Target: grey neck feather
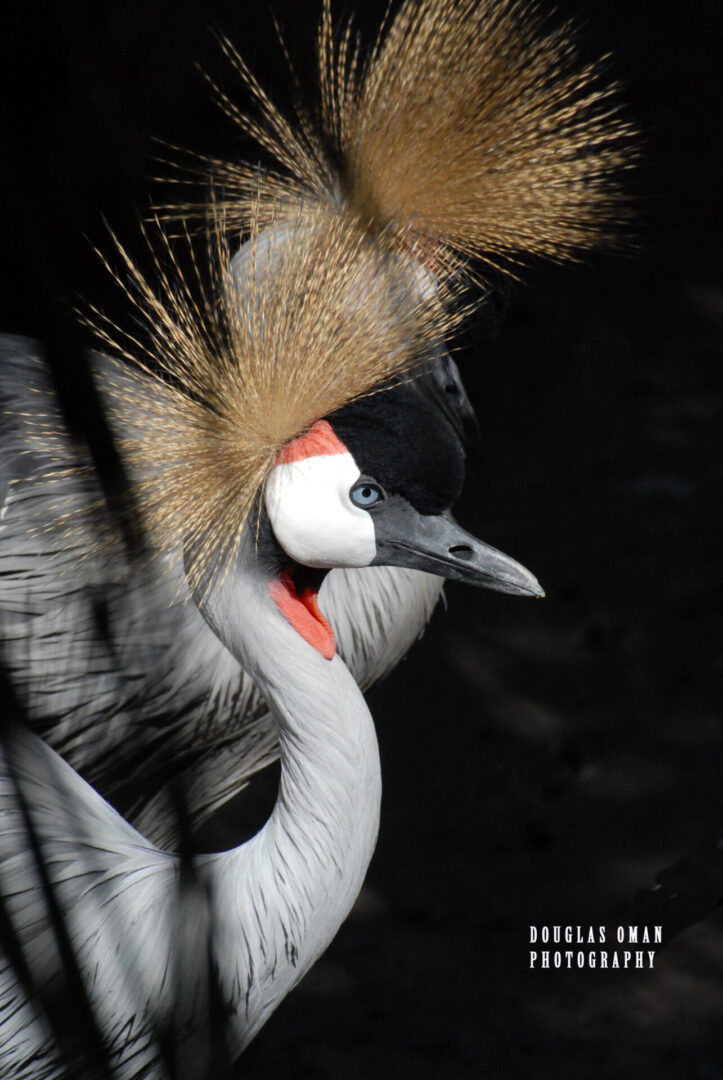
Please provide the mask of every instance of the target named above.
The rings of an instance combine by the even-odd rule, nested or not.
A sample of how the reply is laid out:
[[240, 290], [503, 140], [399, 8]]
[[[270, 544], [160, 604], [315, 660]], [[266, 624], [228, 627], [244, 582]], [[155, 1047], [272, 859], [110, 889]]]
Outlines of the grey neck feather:
[[361, 887], [377, 838], [382, 781], [373, 719], [353, 678], [339, 656], [327, 661], [294, 631], [268, 594], [269, 573], [261, 567], [251, 542], [247, 542], [240, 561], [241, 572], [229, 572], [217, 587], [208, 589], [200, 606], [212, 629], [256, 681], [278, 723], [282, 770], [278, 798], [271, 817], [257, 836], [237, 850], [207, 858], [211, 889], [218, 899], [215, 943], [223, 995], [234, 1001], [238, 1017], [236, 1050], [242, 1049], [288, 992], [327, 947], [350, 910]]

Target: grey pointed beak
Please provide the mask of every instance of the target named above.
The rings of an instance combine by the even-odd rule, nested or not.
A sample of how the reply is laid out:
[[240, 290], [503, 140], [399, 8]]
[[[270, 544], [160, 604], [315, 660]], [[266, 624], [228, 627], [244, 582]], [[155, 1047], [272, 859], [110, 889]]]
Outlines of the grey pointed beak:
[[373, 565], [392, 565], [421, 570], [447, 578], [511, 594], [544, 597], [544, 591], [535, 577], [520, 563], [476, 538], [459, 526], [448, 515], [421, 515], [403, 499], [387, 499], [383, 512], [374, 515], [377, 552]]

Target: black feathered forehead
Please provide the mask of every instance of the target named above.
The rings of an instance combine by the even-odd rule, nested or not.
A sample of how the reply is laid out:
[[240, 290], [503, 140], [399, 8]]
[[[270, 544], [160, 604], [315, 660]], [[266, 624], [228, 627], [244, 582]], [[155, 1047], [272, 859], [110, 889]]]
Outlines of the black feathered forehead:
[[421, 514], [438, 514], [451, 508], [461, 492], [464, 480], [464, 452], [462, 444], [453, 427], [436, 405], [424, 395], [415, 381], [396, 385], [345, 406], [327, 418], [337, 434], [351, 452], [364, 476], [376, 480], [389, 493], [404, 496]]

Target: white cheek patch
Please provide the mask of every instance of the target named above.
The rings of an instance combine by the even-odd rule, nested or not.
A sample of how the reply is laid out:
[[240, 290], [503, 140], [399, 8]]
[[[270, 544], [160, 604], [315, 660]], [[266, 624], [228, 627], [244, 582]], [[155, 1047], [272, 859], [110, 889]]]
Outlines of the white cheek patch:
[[351, 504], [349, 492], [361, 474], [351, 453], [347, 452], [317, 455], [278, 465], [272, 471], [267, 482], [265, 496], [270, 521], [277, 540], [286, 553], [298, 563], [317, 568], [369, 566], [376, 554], [376, 543], [373, 522], [368, 512]]

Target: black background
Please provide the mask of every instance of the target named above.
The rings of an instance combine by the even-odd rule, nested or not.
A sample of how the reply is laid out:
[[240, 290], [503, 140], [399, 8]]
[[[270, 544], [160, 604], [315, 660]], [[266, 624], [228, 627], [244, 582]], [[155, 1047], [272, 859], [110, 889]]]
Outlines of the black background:
[[[242, 1075], [302, 1078], [640, 1077], [723, 1078], [723, 921], [720, 646], [721, 331], [723, 327], [720, 216], [720, 2], [699, 0], [676, 6], [653, 0], [570, 0], [556, 5], [582, 22], [587, 53], [611, 52], [632, 119], [643, 129], [643, 162], [631, 187], [637, 198], [636, 234], [625, 258], [595, 257], [580, 269], [534, 268], [512, 292], [506, 321], [496, 341], [479, 343], [462, 360], [464, 379], [480, 418], [484, 463], [473, 462], [458, 517], [468, 528], [526, 563], [546, 586], [548, 599], [538, 604], [450, 587], [449, 600], [407, 662], [370, 697], [380, 736], [385, 787], [381, 839], [359, 907], [324, 959], [270, 1021], [244, 1059]], [[94, 415], [73, 364], [83, 339], [71, 313], [80, 296], [114, 311], [120, 304], [91, 249], [108, 246], [104, 217], [141, 260], [138, 221], [150, 204], [160, 140], [221, 157], [249, 151], [212, 103], [196, 61], [233, 94], [243, 94], [208, 28], [224, 30], [283, 105], [289, 81], [269, 14], [262, 2], [132, 2], [6, 6], [2, 26], [1, 221], [0, 328], [41, 338], [62, 359], [69, 399], [80, 422]], [[653, 972], [528, 971], [528, 926], [606, 924], [610, 937], [618, 923], [662, 923], [665, 942]], [[276, 0], [275, 11], [313, 97], [313, 34], [318, 4]], [[374, 2], [358, 18], [369, 34], [385, 5]]]

